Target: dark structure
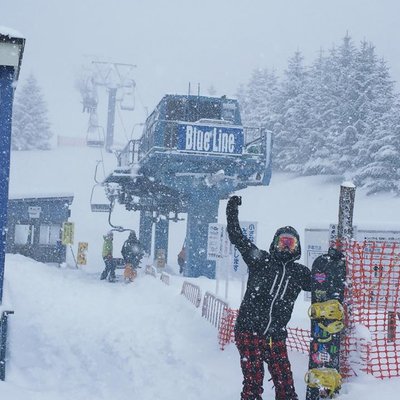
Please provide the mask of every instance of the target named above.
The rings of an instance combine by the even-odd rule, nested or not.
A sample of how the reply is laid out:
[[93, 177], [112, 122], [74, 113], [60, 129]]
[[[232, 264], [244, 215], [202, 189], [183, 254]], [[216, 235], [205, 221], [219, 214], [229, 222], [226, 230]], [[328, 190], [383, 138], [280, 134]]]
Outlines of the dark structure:
[[44, 196], [10, 198], [8, 204], [8, 228], [6, 240], [6, 252], [21, 254], [37, 261], [48, 263], [61, 263], [66, 261], [66, 247], [61, 243], [62, 227], [64, 222], [67, 222], [70, 215], [70, 206], [73, 200], [73, 195], [66, 195]]
[[242, 125], [238, 101], [234, 99], [186, 95], [165, 95], [147, 119], [141, 139], [131, 140], [118, 155], [118, 167], [102, 182], [109, 200], [125, 205], [126, 209], [140, 212], [139, 238], [147, 253], [151, 253], [152, 241], [152, 228], [155, 223], [154, 254], [161, 252], [167, 257], [169, 225], [169, 221], [179, 221], [179, 213], [187, 213], [186, 252], [187, 261], [183, 271], [184, 276], [192, 277], [205, 276], [212, 278], [215, 276], [215, 261], [207, 259], [208, 224], [217, 222], [219, 200], [228, 198], [231, 193], [252, 186], [268, 186], [271, 176], [271, 133], [262, 128], [246, 127]]

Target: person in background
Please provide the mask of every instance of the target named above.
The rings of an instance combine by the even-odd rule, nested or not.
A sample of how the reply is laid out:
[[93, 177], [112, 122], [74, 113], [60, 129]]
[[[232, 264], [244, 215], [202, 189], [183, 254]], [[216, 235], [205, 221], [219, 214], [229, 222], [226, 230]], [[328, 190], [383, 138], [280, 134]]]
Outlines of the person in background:
[[288, 357], [286, 345], [287, 332], [286, 327], [291, 317], [295, 301], [301, 290], [311, 291], [311, 271], [305, 266], [295, 261], [301, 257], [301, 250], [298, 232], [293, 227], [287, 226], [278, 229], [274, 236], [268, 252], [257, 248], [243, 233], [240, 227], [238, 217], [238, 207], [241, 203], [241, 198], [233, 195], [228, 201], [226, 212], [227, 216], [227, 230], [231, 242], [239, 251], [248, 267], [249, 274], [246, 291], [240, 307], [235, 326], [235, 340], [240, 356], [241, 367], [244, 379], [241, 400], [262, 400], [264, 373], [264, 362], [266, 362], [274, 384], [276, 400], [299, 400], [295, 391], [291, 367]]
[[113, 232], [109, 231], [106, 235], [103, 236], [104, 241], [103, 243], [102, 256], [105, 264], [105, 268], [101, 275], [100, 279], [102, 280], [107, 279], [111, 282], [115, 281], [116, 276], [115, 275], [115, 266], [113, 258]]
[[122, 246], [121, 253], [125, 263], [124, 277], [126, 281], [133, 281], [137, 274], [136, 268], [139, 268], [140, 261], [142, 260], [144, 253], [143, 249], [138, 239], [137, 239], [135, 231], [131, 231], [127, 239]]
[[186, 253], [185, 242], [182, 248], [177, 257], [177, 261], [179, 266], [179, 273], [181, 274], [183, 273], [186, 262]]

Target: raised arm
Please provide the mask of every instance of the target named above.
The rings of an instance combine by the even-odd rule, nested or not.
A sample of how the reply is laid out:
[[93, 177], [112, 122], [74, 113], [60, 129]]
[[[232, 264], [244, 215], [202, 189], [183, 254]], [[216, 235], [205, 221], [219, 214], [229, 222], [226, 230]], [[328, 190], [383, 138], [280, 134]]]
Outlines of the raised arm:
[[243, 233], [240, 227], [238, 217], [238, 208], [241, 203], [241, 198], [238, 196], [232, 196], [228, 201], [226, 210], [227, 220], [227, 229], [230, 241], [237, 248], [241, 254], [244, 260], [247, 264], [249, 266], [254, 262], [258, 261], [261, 258], [267, 257], [267, 253], [264, 251], [260, 251]]

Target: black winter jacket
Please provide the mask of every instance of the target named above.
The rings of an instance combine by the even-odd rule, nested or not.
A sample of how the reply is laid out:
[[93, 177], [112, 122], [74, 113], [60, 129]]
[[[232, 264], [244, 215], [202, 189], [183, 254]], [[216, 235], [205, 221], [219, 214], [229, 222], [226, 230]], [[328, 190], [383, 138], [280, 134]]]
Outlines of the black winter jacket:
[[[300, 242], [297, 250], [291, 259], [286, 260], [279, 251], [275, 248], [273, 240], [269, 252], [259, 249], [244, 236], [240, 227], [238, 219], [238, 207], [235, 202], [228, 201], [227, 211], [227, 228], [230, 240], [239, 251], [248, 267], [249, 273], [246, 291], [240, 307], [235, 327], [235, 332], [253, 332], [264, 335], [275, 340], [284, 340], [287, 336], [286, 327], [291, 317], [295, 301], [301, 290], [311, 291], [311, 273], [307, 267], [294, 261], [300, 258], [301, 254]], [[274, 238], [285, 232], [294, 235], [299, 239], [299, 235], [295, 229], [289, 226], [278, 229]]]
[[130, 236], [124, 243], [122, 248], [121, 251], [122, 256], [125, 262], [125, 263], [129, 263], [134, 267], [132, 268], [137, 268], [139, 265], [142, 258], [144, 254], [142, 247], [140, 243], [136, 238], [137, 237]]

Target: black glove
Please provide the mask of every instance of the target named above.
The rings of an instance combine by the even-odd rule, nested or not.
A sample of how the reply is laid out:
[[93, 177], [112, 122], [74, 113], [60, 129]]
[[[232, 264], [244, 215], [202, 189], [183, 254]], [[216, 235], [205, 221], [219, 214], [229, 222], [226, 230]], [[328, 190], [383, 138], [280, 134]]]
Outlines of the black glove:
[[237, 195], [230, 197], [228, 201], [228, 207], [232, 207], [236, 208], [242, 204], [242, 200], [241, 196], [235, 196]]

